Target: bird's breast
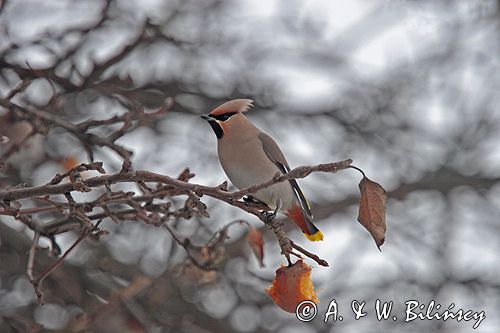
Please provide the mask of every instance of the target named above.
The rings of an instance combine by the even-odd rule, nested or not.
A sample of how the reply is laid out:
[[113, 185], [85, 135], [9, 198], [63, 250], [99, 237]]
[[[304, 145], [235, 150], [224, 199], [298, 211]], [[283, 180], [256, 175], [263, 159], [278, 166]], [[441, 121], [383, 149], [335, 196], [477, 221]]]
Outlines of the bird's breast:
[[[221, 139], [218, 143], [218, 152], [221, 165], [229, 179], [238, 189], [241, 189], [268, 181], [280, 170], [277, 167], [266, 155], [259, 140], [254, 141], [250, 140], [236, 144], [233, 142], [230, 144]], [[272, 208], [276, 207], [278, 200], [281, 200], [283, 210], [292, 206], [295, 200], [291, 186], [288, 182], [282, 182], [261, 190], [251, 195], [265, 203]]]

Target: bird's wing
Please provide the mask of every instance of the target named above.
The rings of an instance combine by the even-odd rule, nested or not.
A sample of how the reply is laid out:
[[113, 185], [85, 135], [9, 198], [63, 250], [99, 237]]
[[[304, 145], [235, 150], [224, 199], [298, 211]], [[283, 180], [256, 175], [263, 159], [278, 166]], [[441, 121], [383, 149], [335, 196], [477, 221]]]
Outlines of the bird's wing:
[[[289, 165], [280, 149], [274, 140], [268, 135], [262, 132], [259, 134], [259, 138], [262, 144], [264, 151], [268, 157], [278, 168], [282, 173], [286, 173], [290, 171]], [[295, 195], [300, 205], [302, 212], [310, 219], [312, 219], [312, 214], [308, 203], [304, 195], [295, 179], [289, 179], [289, 183], [290, 183], [293, 189]]]

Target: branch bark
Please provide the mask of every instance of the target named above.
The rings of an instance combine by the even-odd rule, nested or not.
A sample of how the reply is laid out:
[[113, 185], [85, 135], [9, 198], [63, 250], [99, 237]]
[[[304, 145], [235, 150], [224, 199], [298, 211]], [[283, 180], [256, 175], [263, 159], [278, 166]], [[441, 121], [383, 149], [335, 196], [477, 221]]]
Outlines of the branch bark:
[[[251, 203], [239, 200], [245, 196], [286, 180], [306, 177], [314, 172], [328, 172], [333, 173], [351, 167], [352, 160], [348, 159], [340, 162], [298, 167], [285, 174], [278, 175], [263, 183], [234, 192], [227, 192], [225, 184], [213, 187], [188, 182], [191, 175], [187, 169], [176, 179], [171, 177], [143, 170], [129, 171], [125, 167], [121, 172], [85, 179], [81, 177], [80, 172], [88, 170], [97, 170], [104, 174], [101, 162], [80, 165], [62, 175], [57, 175], [48, 184], [32, 187], [15, 188], [0, 190], [0, 201], [3, 208], [0, 215], [10, 215], [19, 220], [35, 231], [26, 272], [34, 287], [40, 303], [43, 301], [40, 285], [62, 262], [67, 255], [83, 240], [96, 231], [103, 218], [108, 217], [119, 223], [119, 216], [123, 214], [135, 214], [135, 218], [149, 224], [163, 225], [180, 245], [184, 247], [190, 258], [201, 268], [211, 270], [221, 255], [220, 249], [226, 237], [225, 231], [231, 224], [219, 233], [218, 241], [207, 244], [201, 247], [190, 244], [189, 239], [179, 240], [175, 233], [166, 223], [168, 219], [172, 215], [189, 219], [194, 211], [203, 216], [208, 216], [205, 204], [199, 200], [204, 195], [214, 198], [241, 209], [257, 217], [273, 230], [283, 254], [291, 266], [290, 255], [301, 256], [294, 249], [323, 266], [329, 266], [326, 261], [291, 241], [284, 231], [283, 224], [272, 217], [261, 203]], [[36, 278], [33, 273], [38, 240], [40, 236], [49, 237], [56, 248], [54, 236], [57, 230], [67, 231], [63, 224], [75, 220], [80, 223], [71, 227], [80, 229], [80, 235], [74, 243], [63, 255]], [[47, 208], [28, 209], [29, 213], [34, 214], [46, 212], [50, 206], [61, 213], [68, 211], [66, 218], [58, 222], [58, 228], [49, 227], [51, 231], [42, 230], [28, 219], [25, 211], [14, 207], [22, 207], [19, 203], [12, 205], [16, 200], [29, 199], [36, 199], [42, 196], [48, 204]], [[152, 199], [177, 196], [187, 195], [185, 207], [177, 211], [170, 211], [168, 202], [162, 205], [153, 204]], [[71, 195], [73, 191], [88, 192], [105, 186], [106, 192], [97, 199], [84, 203], [76, 203]], [[134, 182], [143, 191], [143, 195], [137, 195], [133, 192], [111, 192], [111, 184]], [[119, 210], [117, 215], [108, 208], [109, 204], [119, 202], [129, 205], [131, 209]], [[49, 199], [49, 195], [65, 195], [66, 203], [55, 202]], [[105, 213], [89, 215], [94, 207], [101, 207]], [[156, 183], [156, 190], [145, 183]], [[92, 220], [97, 218], [98, 222], [93, 225]], [[59, 183], [66, 178], [70, 180], [64, 183]], [[202, 261], [195, 258], [195, 253]], [[146, 203], [140, 204], [146, 199]]]
[[[241, 205], [234, 201], [239, 199], [248, 194], [254, 193], [261, 189], [269, 187], [274, 184], [282, 182], [291, 179], [297, 179], [304, 178], [314, 172], [328, 172], [333, 173], [348, 168], [353, 161], [349, 159], [340, 162], [321, 164], [314, 166], [303, 166], [295, 168], [289, 172], [280, 176], [271, 178], [269, 181], [234, 192], [229, 192], [222, 190], [219, 186], [213, 187], [183, 181], [164, 175], [142, 170], [127, 172], [121, 172], [109, 175], [99, 176], [84, 180], [85, 185], [89, 187], [98, 187], [106, 185], [110, 185], [122, 182], [132, 182], [136, 183], [139, 181], [160, 183], [171, 186], [179, 190], [190, 191], [199, 196], [206, 195], [226, 202], [240, 208], [246, 203], [241, 203]], [[53, 185], [49, 184], [32, 187], [16, 188], [4, 190], [0, 190], [0, 200], [9, 201], [29, 198], [38, 196], [62, 194], [76, 190], [71, 182]]]

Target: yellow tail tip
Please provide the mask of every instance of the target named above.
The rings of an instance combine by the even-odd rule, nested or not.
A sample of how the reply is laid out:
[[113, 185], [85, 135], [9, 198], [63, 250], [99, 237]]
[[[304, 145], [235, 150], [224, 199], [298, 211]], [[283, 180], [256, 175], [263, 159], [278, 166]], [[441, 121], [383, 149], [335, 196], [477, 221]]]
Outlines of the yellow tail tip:
[[305, 236], [311, 241], [322, 241], [324, 238], [324, 236], [322, 232], [320, 231], [315, 232], [317, 233], [312, 234], [308, 234], [304, 233]]

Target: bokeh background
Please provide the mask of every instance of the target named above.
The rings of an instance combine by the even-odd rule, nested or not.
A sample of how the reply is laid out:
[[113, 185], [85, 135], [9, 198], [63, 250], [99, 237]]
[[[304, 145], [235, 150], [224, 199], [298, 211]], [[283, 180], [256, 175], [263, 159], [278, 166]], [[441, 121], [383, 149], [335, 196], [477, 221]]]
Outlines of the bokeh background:
[[[500, 1], [360, 1], [276, 1], [154, 0], [142, 1], [94, 0], [1, 1], [0, 26], [0, 92], [3, 99], [22, 79], [33, 79], [32, 84], [15, 101], [44, 109], [57, 93], [59, 114], [74, 122], [90, 118], [102, 119], [125, 112], [130, 103], [152, 110], [159, 108], [167, 97], [176, 101], [161, 121], [141, 126], [118, 141], [134, 151], [133, 167], [175, 176], [186, 166], [197, 176], [191, 181], [216, 186], [226, 179], [216, 157], [216, 139], [209, 126], [197, 116], [231, 98], [252, 98], [257, 106], [247, 116], [277, 140], [292, 166], [319, 164], [349, 158], [389, 192], [386, 242], [380, 253], [368, 233], [356, 222], [359, 173], [347, 170], [337, 174], [313, 174], [300, 182], [326, 239], [320, 243], [309, 243], [294, 226], [287, 229], [292, 239], [331, 263], [328, 269], [309, 261], [320, 301], [320, 315], [310, 323], [302, 323], [273, 304], [265, 291], [283, 260], [275, 238], [255, 218], [225, 204], [204, 198], [212, 218], [169, 221], [179, 233], [200, 244], [229, 222], [241, 218], [262, 229], [265, 236], [265, 267], [260, 269], [245, 241], [246, 227], [231, 227], [224, 260], [215, 272], [204, 272], [189, 264], [183, 251], [165, 230], [133, 221], [116, 224], [106, 220], [103, 224], [111, 233], [97, 242], [85, 241], [44, 284], [47, 304], [40, 306], [25, 275], [27, 256], [33, 233], [19, 222], [0, 215], [0, 331], [78, 331], [83, 313], [93, 319], [92, 332], [471, 332], [474, 321], [404, 321], [404, 301], [415, 299], [426, 305], [432, 299], [446, 308], [453, 302], [456, 309], [485, 311], [487, 317], [475, 332], [498, 332], [500, 325]], [[9, 159], [10, 169], [2, 171], [2, 186], [24, 183], [32, 185], [47, 183], [61, 168], [61, 158], [73, 157], [83, 162], [87, 156], [76, 140], [62, 129], [51, 129], [46, 136], [33, 137], [26, 148]], [[398, 321], [376, 321], [374, 311], [374, 300], [393, 301]], [[113, 152], [105, 148], [95, 150], [95, 159], [103, 161], [108, 172], [120, 170], [122, 160]], [[322, 316], [332, 298], [338, 302], [343, 321], [324, 323]], [[115, 291], [140, 284], [146, 276], [151, 282], [131, 297], [113, 298]], [[367, 316], [356, 321], [349, 307], [352, 300], [366, 301]], [[46, 250], [39, 253], [37, 265], [44, 268], [53, 260]], [[69, 233], [57, 237], [65, 250], [78, 235]]]

